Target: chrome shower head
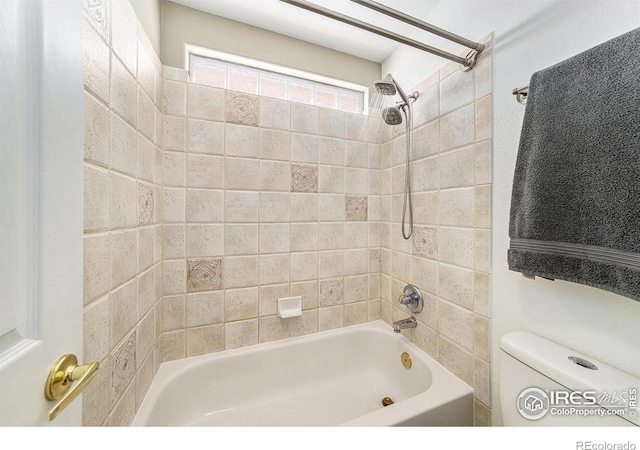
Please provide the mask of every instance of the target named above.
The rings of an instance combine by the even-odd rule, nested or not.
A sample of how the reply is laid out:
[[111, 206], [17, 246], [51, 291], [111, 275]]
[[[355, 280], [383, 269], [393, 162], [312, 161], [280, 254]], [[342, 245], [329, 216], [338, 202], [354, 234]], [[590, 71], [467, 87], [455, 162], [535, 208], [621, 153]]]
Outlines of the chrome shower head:
[[374, 85], [375, 90], [382, 95], [395, 95], [397, 91], [396, 89], [396, 85], [391, 75], [387, 74], [384, 79], [376, 81]]
[[409, 103], [409, 100], [404, 92], [396, 82], [391, 75], [392, 74], [388, 74], [381, 80], [379, 80], [374, 83], [374, 87], [377, 92], [382, 95], [394, 95], [397, 93], [401, 96], [402, 100], [407, 104]]
[[400, 111], [399, 107], [387, 107], [382, 112], [382, 117], [385, 123], [389, 125], [397, 125], [401, 124], [403, 120]]

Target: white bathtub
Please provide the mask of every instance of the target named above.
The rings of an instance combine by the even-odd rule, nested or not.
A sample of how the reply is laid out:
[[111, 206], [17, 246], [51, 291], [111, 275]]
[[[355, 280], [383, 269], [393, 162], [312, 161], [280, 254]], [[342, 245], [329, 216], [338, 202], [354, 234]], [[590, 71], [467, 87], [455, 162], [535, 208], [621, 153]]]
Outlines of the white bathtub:
[[[162, 364], [133, 422], [133, 426], [378, 426], [404, 425], [429, 426], [473, 426], [473, 390], [421, 350], [381, 321], [377, 321], [301, 337], [169, 362]], [[402, 352], [408, 352], [412, 359], [412, 367], [406, 370], [401, 361]], [[381, 400], [389, 396], [395, 403], [383, 408]]]

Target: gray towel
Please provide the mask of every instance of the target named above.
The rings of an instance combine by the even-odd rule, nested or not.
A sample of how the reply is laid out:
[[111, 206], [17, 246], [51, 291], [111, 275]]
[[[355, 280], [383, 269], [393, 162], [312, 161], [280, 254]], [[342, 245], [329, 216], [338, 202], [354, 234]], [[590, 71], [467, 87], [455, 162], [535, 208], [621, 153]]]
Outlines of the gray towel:
[[508, 253], [509, 268], [530, 277], [538, 276], [575, 282], [611, 291], [640, 301], [640, 27], [544, 70], [534, 73], [531, 78], [514, 177], [509, 232], [511, 243]]

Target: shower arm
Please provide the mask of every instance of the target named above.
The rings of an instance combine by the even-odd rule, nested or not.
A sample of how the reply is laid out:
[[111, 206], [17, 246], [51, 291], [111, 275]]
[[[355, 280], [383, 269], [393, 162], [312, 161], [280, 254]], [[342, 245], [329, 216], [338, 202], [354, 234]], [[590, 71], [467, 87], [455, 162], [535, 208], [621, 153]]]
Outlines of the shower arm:
[[[293, 5], [298, 7], [362, 29], [395, 41], [418, 49], [452, 61], [462, 65], [465, 70], [470, 70], [475, 64], [478, 56], [484, 47], [482, 44], [474, 43], [468, 40], [467, 42], [474, 44], [470, 53], [466, 58], [461, 57], [397, 34], [392, 32], [320, 6], [304, 0], [279, 0], [285, 3]], [[431, 28], [428, 31], [459, 43], [460, 39], [467, 41], [462, 38], [453, 34], [429, 25], [425, 23], [411, 18], [413, 20]], [[362, 2], [363, 5], [373, 8], [370, 2]], [[403, 14], [389, 8], [385, 8], [399, 14]], [[386, 14], [389, 12], [379, 11]], [[411, 25], [420, 26], [413, 23]]]
[[394, 80], [394, 84], [398, 93], [402, 99], [404, 103], [408, 105], [409, 104], [409, 100], [407, 96], [398, 83]]

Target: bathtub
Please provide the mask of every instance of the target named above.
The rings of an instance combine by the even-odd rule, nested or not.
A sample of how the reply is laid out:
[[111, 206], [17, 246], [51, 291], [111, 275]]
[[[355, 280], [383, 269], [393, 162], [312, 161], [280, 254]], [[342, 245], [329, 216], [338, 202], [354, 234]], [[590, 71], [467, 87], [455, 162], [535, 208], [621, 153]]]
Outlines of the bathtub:
[[[290, 339], [162, 363], [133, 422], [132, 426], [385, 426], [402, 425], [425, 426], [473, 426], [473, 390], [441, 365], [382, 321], [377, 321]], [[407, 370], [401, 360], [402, 352], [407, 352], [413, 362]], [[385, 407], [381, 401], [388, 396], [394, 403]]]

